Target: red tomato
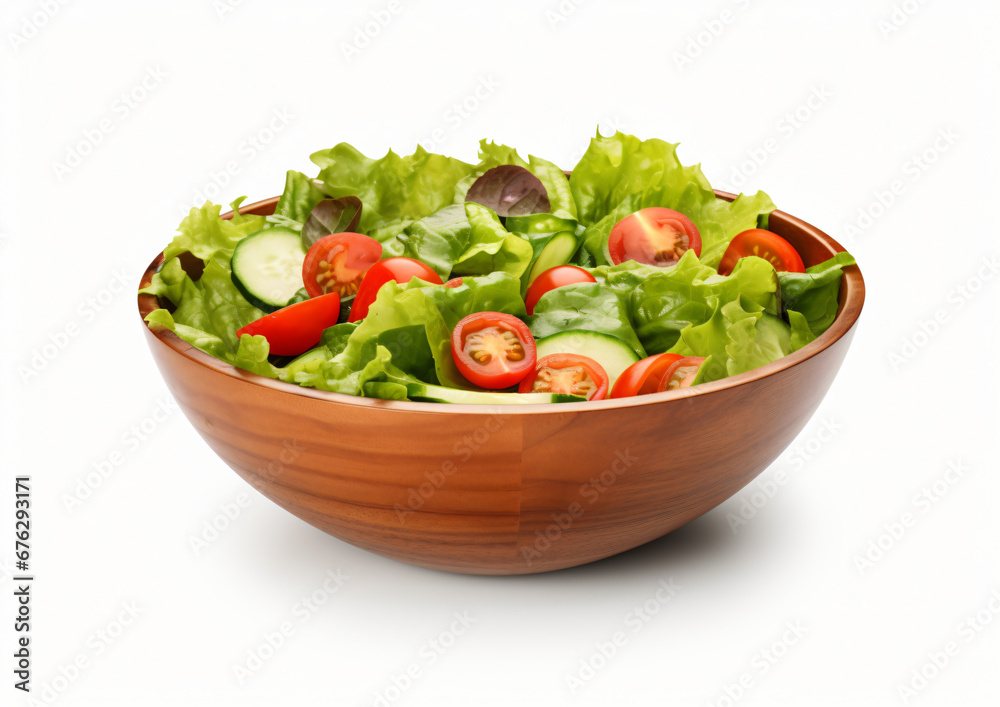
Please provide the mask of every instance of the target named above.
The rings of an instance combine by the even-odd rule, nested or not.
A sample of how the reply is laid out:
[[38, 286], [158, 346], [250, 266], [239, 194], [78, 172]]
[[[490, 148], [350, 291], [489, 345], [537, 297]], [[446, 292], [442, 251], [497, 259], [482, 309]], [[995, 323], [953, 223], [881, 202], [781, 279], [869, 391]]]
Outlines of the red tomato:
[[701, 365], [705, 361], [705, 357], [686, 357], [674, 362], [667, 370], [664, 374], [659, 383], [658, 392], [670, 391], [691, 386], [698, 371]]
[[463, 277], [455, 277], [444, 283], [444, 286], [450, 288], [456, 288], [462, 286], [463, 282]]
[[270, 354], [286, 356], [298, 355], [310, 349], [320, 341], [323, 330], [337, 323], [340, 312], [340, 299], [338, 293], [331, 293], [300, 302], [280, 309], [248, 324], [237, 331], [238, 337], [244, 335], [262, 335], [268, 340]]
[[593, 283], [597, 280], [588, 272], [582, 268], [571, 265], [562, 265], [547, 269], [537, 277], [527, 291], [525, 299], [527, 314], [532, 315], [535, 305], [544, 294], [559, 287], [570, 284], [584, 282]]
[[348, 321], [352, 322], [360, 320], [367, 316], [369, 307], [375, 300], [379, 289], [387, 282], [391, 280], [403, 284], [415, 277], [434, 284], [443, 284], [437, 273], [421, 261], [403, 257], [395, 257], [379, 261], [370, 268], [361, 283], [352, 305]]
[[600, 400], [607, 397], [609, 379], [602, 366], [592, 359], [586, 356], [562, 353], [548, 355], [537, 361], [533, 372], [529, 373], [521, 382], [518, 389], [518, 393], [558, 393], [583, 396], [588, 400]]
[[459, 321], [452, 333], [452, 354], [459, 371], [468, 380], [479, 387], [496, 390], [511, 387], [524, 378], [535, 367], [536, 355], [535, 341], [528, 327], [520, 320], [509, 314], [493, 312], [480, 312], [468, 316]]
[[326, 236], [316, 241], [309, 249], [303, 262], [303, 283], [310, 297], [316, 297], [333, 292], [345, 297], [356, 293], [365, 274], [372, 265], [381, 259], [383, 245], [370, 237], [355, 233], [345, 232]]
[[782, 271], [804, 273], [805, 268], [801, 257], [790, 243], [774, 233], [761, 229], [750, 229], [739, 234], [733, 238], [723, 255], [718, 270], [721, 275], [730, 275], [740, 258], [751, 256], [757, 256], [767, 260], [773, 265], [776, 271]]
[[627, 260], [634, 260], [651, 266], [666, 267], [674, 265], [688, 249], [701, 256], [701, 238], [697, 227], [683, 214], [674, 210], [660, 207], [649, 207], [634, 213], [618, 222], [612, 229], [609, 236], [609, 251], [611, 259], [615, 265]]
[[628, 397], [653, 393], [658, 391], [660, 381], [666, 371], [672, 364], [684, 358], [677, 354], [664, 353], [645, 358], [631, 365], [619, 376], [611, 393], [610, 398]]

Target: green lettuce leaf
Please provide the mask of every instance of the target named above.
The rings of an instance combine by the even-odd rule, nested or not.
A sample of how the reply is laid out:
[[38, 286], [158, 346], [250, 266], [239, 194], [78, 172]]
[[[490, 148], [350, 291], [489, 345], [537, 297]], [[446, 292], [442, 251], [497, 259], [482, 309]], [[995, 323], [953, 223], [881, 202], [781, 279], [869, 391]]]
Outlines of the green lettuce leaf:
[[722, 305], [717, 297], [709, 297], [708, 303], [712, 310], [711, 316], [702, 324], [689, 326], [682, 331], [680, 339], [669, 352], [687, 356], [699, 356], [707, 358], [698, 373], [698, 382], [710, 382], [751, 370], [780, 358], [791, 352], [790, 329], [780, 318], [761, 310], [752, 303], [748, 304], [735, 300]]
[[[171, 254], [153, 277], [150, 286], [140, 291], [168, 299], [177, 307], [169, 318], [164, 314], [151, 313], [157, 326], [169, 328], [193, 345], [234, 364], [240, 344], [236, 335], [237, 330], [263, 316], [264, 312], [249, 303], [233, 285], [229, 263], [236, 242], [258, 229], [260, 217], [239, 216], [236, 224], [219, 218], [221, 206], [207, 204], [200, 209], [192, 209], [179, 228], [180, 232], [168, 249]], [[190, 252], [205, 261], [205, 268], [198, 280], [192, 280], [184, 270], [176, 253]], [[247, 352], [241, 360], [250, 362], [259, 359], [258, 355]]]
[[524, 316], [524, 304], [520, 297], [519, 280], [507, 273], [497, 272], [486, 276], [463, 278], [463, 284], [455, 288], [434, 285], [415, 279], [402, 286], [391, 280], [381, 288], [367, 316], [350, 336], [344, 350], [333, 359], [333, 363], [355, 371], [364, 364], [365, 346], [367, 341], [389, 331], [418, 325], [423, 326], [428, 346], [434, 361], [434, 369], [439, 383], [446, 386], [467, 389], [472, 387], [457, 370], [451, 352], [451, 332], [460, 319], [475, 312], [494, 311]]
[[[731, 342], [724, 347], [728, 358], [726, 363], [727, 372], [730, 376], [749, 371], [779, 359], [791, 352], [790, 329], [786, 323], [776, 316], [765, 312], [760, 312], [748, 317], [736, 317], [726, 333]], [[732, 302], [722, 308], [728, 319], [729, 314], [741, 306], [739, 302]]]
[[240, 338], [237, 350], [232, 363], [238, 367], [256, 374], [271, 378], [278, 378], [279, 370], [268, 361], [269, 349], [269, 343], [265, 337], [258, 335], [245, 335]]
[[292, 220], [300, 224], [304, 224], [315, 206], [327, 196], [315, 183], [313, 179], [298, 171], [291, 170], [287, 172], [284, 190], [275, 208], [275, 215]]
[[[223, 220], [219, 218], [222, 207], [207, 201], [201, 208], [193, 207], [178, 227], [178, 233], [164, 250], [165, 261], [188, 251], [205, 262], [219, 256], [230, 258], [237, 242], [246, 236], [263, 228], [265, 224], [263, 216], [241, 215], [231, 220]], [[233, 210], [238, 210], [239, 205], [246, 197], [233, 201]]]
[[375, 357], [377, 347], [383, 347], [390, 353], [392, 365], [411, 375], [417, 380], [437, 385], [436, 364], [423, 325], [417, 324], [388, 330], [368, 339], [362, 344], [361, 357], [362, 363], [366, 364]]
[[453, 271], [454, 275], [484, 275], [494, 272], [504, 272], [519, 278], [527, 270], [533, 255], [532, 245], [526, 240], [506, 230], [495, 213], [490, 208], [470, 202], [464, 205], [464, 210], [471, 228], [470, 241], [468, 247], [455, 263]]
[[615, 336], [629, 344], [641, 358], [647, 355], [633, 327], [623, 296], [614, 290], [598, 283], [577, 283], [551, 290], [542, 296], [534, 308], [534, 314], [525, 320], [537, 340], [564, 331], [578, 329], [601, 332]]
[[773, 202], [762, 191], [753, 196], [741, 195], [731, 202], [717, 198], [699, 166], [682, 166], [676, 154], [677, 145], [654, 139], [644, 141], [619, 132], [610, 137], [596, 136], [571, 174], [570, 187], [578, 208], [579, 221], [587, 227], [584, 237], [584, 246], [597, 265], [609, 264], [607, 240], [613, 226], [623, 218], [643, 208], [655, 206], [671, 208], [687, 215], [699, 229], [702, 241], [701, 259], [706, 265], [717, 266], [730, 240], [741, 231], [756, 227], [759, 219], [775, 209]]
[[837, 314], [840, 282], [843, 268], [855, 264], [855, 259], [848, 252], [840, 252], [828, 260], [806, 269], [805, 273], [779, 272], [778, 277], [781, 288], [782, 299], [785, 309], [797, 311], [805, 319], [809, 329], [814, 336], [820, 336], [833, 322]]
[[225, 360], [230, 353], [222, 339], [217, 336], [189, 326], [176, 323], [170, 312], [165, 309], [156, 309], [148, 314], [145, 319], [153, 331], [169, 330], [177, 334], [181, 339], [215, 357]]
[[[717, 308], [741, 298], [759, 310], [777, 313], [777, 278], [773, 267], [765, 260], [755, 257], [743, 258], [730, 276], [719, 276], [714, 269], [704, 264], [689, 250], [674, 267], [664, 269], [625, 263], [616, 266], [593, 269], [594, 276], [613, 289], [628, 291], [629, 312], [639, 339], [650, 354], [661, 353], [671, 349], [687, 327], [705, 324]], [[725, 362], [716, 356], [718, 365]]]
[[[366, 396], [366, 383], [386, 380], [386, 372], [391, 363], [391, 353], [383, 347], [376, 347], [374, 354], [364, 363], [355, 368], [348, 367], [338, 362], [336, 357], [328, 360], [315, 360], [307, 363], [290, 379], [301, 385], [327, 391], [357, 396]], [[289, 376], [279, 369], [279, 376], [285, 379]], [[373, 392], [379, 392], [376, 387]]]
[[806, 319], [801, 313], [791, 310], [787, 310], [786, 313], [791, 330], [790, 346], [793, 353], [817, 338], [810, 328]]
[[322, 344], [334, 355], [341, 353], [347, 345], [348, 340], [355, 329], [359, 326], [359, 322], [342, 322], [324, 330], [322, 337]]
[[396, 237], [403, 246], [403, 255], [420, 260], [428, 265], [445, 281], [449, 278], [454, 264], [462, 258], [468, 247], [472, 231], [465, 209], [462, 204], [451, 204], [410, 224]]
[[306, 381], [315, 380], [323, 365], [333, 357], [331, 351], [326, 345], [322, 344], [295, 358], [284, 367], [276, 369], [277, 377], [284, 382], [301, 384]]
[[322, 183], [322, 191], [334, 198], [351, 194], [359, 196], [364, 205], [360, 228], [366, 233], [392, 223], [401, 224], [426, 217], [457, 201], [455, 197], [456, 184], [473, 171], [473, 166], [456, 159], [428, 152], [419, 146], [412, 155], [401, 157], [390, 151], [382, 159], [370, 159], [347, 143], [341, 143], [332, 148], [314, 153], [310, 158], [321, 169], [318, 178]]

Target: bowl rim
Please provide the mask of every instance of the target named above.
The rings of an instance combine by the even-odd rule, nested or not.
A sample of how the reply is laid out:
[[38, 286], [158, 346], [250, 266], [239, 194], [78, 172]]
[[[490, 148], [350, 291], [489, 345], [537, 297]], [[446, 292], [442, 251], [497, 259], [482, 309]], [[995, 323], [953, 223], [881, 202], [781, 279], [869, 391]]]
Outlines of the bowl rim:
[[[496, 414], [500, 408], [506, 414], [580, 413], [646, 406], [713, 394], [745, 385], [790, 368], [821, 353], [845, 336], [858, 321], [865, 299], [865, 284], [859, 266], [844, 267], [838, 311], [834, 321], [824, 333], [799, 350], [756, 369], [719, 380], [673, 391], [639, 396], [572, 403], [511, 405], [463, 404], [386, 400], [313, 389], [273, 379], [243, 370], [198, 349], [167, 329], [154, 330], [144, 321], [147, 314], [160, 307], [155, 295], [138, 293], [138, 308], [142, 325], [159, 343], [193, 362], [248, 384], [267, 388], [277, 392], [345, 405], [400, 411], [437, 414]], [[776, 210], [771, 213], [805, 232], [833, 253], [845, 251], [843, 246], [823, 231], [786, 212]], [[148, 286], [164, 261], [162, 250], [142, 273], [140, 289]], [[241, 206], [241, 212], [249, 213], [274, 207], [280, 197], [276, 196]], [[717, 197], [732, 201], [737, 195], [715, 189]], [[228, 212], [223, 218], [230, 217], [233, 212]]]

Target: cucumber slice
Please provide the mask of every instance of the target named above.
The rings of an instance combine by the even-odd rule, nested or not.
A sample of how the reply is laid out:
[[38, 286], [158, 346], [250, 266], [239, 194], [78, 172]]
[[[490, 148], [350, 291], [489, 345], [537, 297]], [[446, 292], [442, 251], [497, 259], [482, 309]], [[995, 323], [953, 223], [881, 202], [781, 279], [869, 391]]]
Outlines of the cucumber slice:
[[567, 230], [553, 236], [540, 252], [530, 273], [528, 280], [529, 287], [539, 275], [550, 268], [569, 263], [578, 246], [577, 236]]
[[302, 245], [300, 234], [288, 228], [276, 227], [256, 232], [238, 242], [234, 250], [231, 265], [233, 283], [250, 303], [267, 312], [272, 312], [287, 305], [303, 285], [302, 278], [303, 261], [306, 253]]
[[308, 364], [313, 362], [329, 360], [329, 352], [321, 347], [317, 347], [299, 355], [289, 362], [288, 366], [300, 366], [304, 367]]
[[617, 337], [604, 333], [585, 330], [568, 330], [545, 338], [536, 342], [537, 358], [556, 353], [570, 353], [586, 356], [596, 361], [603, 367], [609, 378], [609, 390], [613, 388], [615, 382], [624, 370], [640, 359], [629, 345]]
[[508, 216], [505, 220], [505, 228], [510, 232], [525, 234], [546, 234], [564, 231], [574, 232], [579, 225], [575, 220], [561, 217], [550, 213], [538, 213], [524, 216]]
[[586, 400], [583, 397], [563, 394], [533, 393], [526, 394], [512, 393], [501, 393], [461, 390], [440, 386], [418, 383], [407, 383], [407, 389], [408, 397], [413, 400], [458, 404], [472, 404], [495, 405], [518, 404], [542, 404], [566, 402], [580, 402]]

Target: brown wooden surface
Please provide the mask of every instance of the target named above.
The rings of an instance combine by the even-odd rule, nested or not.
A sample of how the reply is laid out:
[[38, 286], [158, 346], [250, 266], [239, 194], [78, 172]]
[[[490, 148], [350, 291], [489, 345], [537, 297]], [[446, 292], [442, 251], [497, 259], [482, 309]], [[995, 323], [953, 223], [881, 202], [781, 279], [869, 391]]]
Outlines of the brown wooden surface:
[[[565, 568], [607, 557], [660, 537], [724, 502], [775, 460], [807, 422], [826, 393], [846, 353], [866, 295], [862, 275], [856, 265], [844, 270], [838, 318], [823, 336], [792, 355], [748, 373], [681, 391], [599, 402], [498, 408], [373, 400], [302, 388], [241, 371], [196, 349], [169, 332], [153, 332], [143, 325], [155, 362], [185, 414], [214, 451], [241, 476], [270, 499], [307, 522], [354, 545], [388, 557], [431, 568], [477, 574], [521, 574]], [[810, 266], [844, 249], [818, 229], [779, 211], [772, 214], [768, 227], [792, 242]], [[276, 197], [240, 209], [244, 212], [273, 213]], [[154, 296], [139, 295], [141, 316], [158, 306]], [[160, 255], [144, 273], [141, 286], [146, 286], [162, 259]]]

